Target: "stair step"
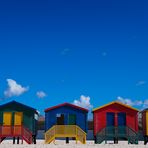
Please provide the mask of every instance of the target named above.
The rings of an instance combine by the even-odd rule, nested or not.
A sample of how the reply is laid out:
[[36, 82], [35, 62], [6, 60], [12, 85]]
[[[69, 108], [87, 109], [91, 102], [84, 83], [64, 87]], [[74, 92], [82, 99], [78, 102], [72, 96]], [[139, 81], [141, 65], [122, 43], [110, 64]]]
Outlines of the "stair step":
[[105, 140], [110, 138], [114, 138], [113, 139], [117, 137], [118, 138], [125, 138], [129, 137], [128, 140], [129, 144], [130, 143], [138, 144], [138, 136], [137, 132], [130, 128], [131, 127], [123, 126], [116, 127], [112, 126], [114, 127], [110, 126], [112, 127], [106, 127], [99, 132], [97, 133], [96, 138], [96, 142], [100, 144], [101, 143]]
[[45, 144], [49, 144], [56, 139], [54, 138], [56, 137], [54, 137], [50, 139], [46, 142], [45, 143]]
[[86, 142], [86, 134], [81, 128], [76, 125], [55, 125], [49, 129], [45, 134], [45, 143], [51, 143], [55, 138], [59, 138], [60, 137], [62, 138], [65, 137], [63, 138], [68, 137], [72, 137], [76, 138], [76, 141], [80, 141], [83, 144], [87, 143]]

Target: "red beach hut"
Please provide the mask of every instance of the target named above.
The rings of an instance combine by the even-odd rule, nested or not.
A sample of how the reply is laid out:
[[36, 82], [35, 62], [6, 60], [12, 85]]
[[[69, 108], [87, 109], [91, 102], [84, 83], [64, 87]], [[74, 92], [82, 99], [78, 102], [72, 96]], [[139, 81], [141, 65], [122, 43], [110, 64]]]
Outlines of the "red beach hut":
[[103, 141], [107, 142], [107, 140], [114, 140], [114, 143], [118, 143], [118, 140], [121, 139], [127, 139], [129, 143], [136, 144], [138, 143], [138, 133], [137, 135], [138, 129], [138, 110], [132, 107], [116, 101], [97, 108], [93, 110], [94, 126], [94, 135], [95, 143], [101, 144]]

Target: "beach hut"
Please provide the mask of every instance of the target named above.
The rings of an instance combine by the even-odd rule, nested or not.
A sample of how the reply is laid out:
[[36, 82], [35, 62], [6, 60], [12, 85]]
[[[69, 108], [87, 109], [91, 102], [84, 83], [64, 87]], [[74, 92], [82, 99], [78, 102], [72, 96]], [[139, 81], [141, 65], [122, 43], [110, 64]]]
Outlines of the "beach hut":
[[0, 143], [6, 138], [13, 138], [13, 145], [15, 142], [15, 138], [17, 138], [17, 144], [19, 144], [19, 139], [22, 138], [22, 144], [24, 139], [28, 144], [32, 144], [32, 143], [36, 144], [37, 126], [37, 121], [38, 113], [35, 109], [15, 101], [11, 101], [11, 102], [1, 105], [0, 106]]
[[66, 138], [66, 143], [70, 142], [69, 141], [69, 138], [75, 138], [77, 143], [77, 141], [79, 141], [84, 144], [86, 143], [87, 122], [87, 116], [88, 110], [84, 108], [72, 104], [66, 103], [65, 103], [49, 108], [45, 109], [45, 143], [50, 143], [57, 138]]
[[145, 108], [142, 112], [142, 126], [143, 130], [144, 142], [145, 146], [148, 142], [148, 107], [146, 110]]
[[107, 140], [112, 140], [115, 142], [113, 143], [118, 143], [118, 140], [122, 139], [127, 139], [128, 141], [128, 143], [137, 144], [138, 142], [138, 110], [130, 106], [123, 104], [119, 102], [116, 101], [97, 108], [93, 110], [94, 128], [94, 137], [95, 143], [101, 144], [103, 141], [107, 142]]

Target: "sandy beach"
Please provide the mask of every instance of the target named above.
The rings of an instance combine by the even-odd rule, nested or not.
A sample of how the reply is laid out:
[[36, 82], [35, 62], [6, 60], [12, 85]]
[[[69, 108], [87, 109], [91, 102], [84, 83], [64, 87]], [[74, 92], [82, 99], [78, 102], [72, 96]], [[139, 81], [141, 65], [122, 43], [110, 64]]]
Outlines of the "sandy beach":
[[10, 148], [8, 147], [17, 148], [67, 148], [65, 147], [70, 148], [99, 148], [97, 147], [102, 148], [128, 148], [132, 147], [133, 148], [144, 148], [148, 146], [148, 145], [143, 145], [143, 142], [139, 142], [139, 144], [137, 145], [132, 145], [127, 143], [127, 141], [119, 141], [119, 143], [117, 144], [113, 144], [112, 142], [108, 142], [108, 144], [103, 143], [98, 145], [99, 144], [94, 144], [94, 142], [92, 141], [87, 141], [87, 144], [84, 145], [80, 143], [76, 144], [75, 141], [70, 141], [69, 145], [68, 143], [67, 145], [64, 140], [56, 140], [55, 145], [54, 143], [48, 144], [44, 144], [44, 140], [37, 140], [37, 144], [35, 146], [34, 144], [30, 145], [29, 145], [24, 142], [23, 144], [18, 144], [20, 145], [14, 144], [13, 146], [12, 141], [13, 140], [6, 140], [4, 141], [0, 144], [0, 147], [3, 148]]

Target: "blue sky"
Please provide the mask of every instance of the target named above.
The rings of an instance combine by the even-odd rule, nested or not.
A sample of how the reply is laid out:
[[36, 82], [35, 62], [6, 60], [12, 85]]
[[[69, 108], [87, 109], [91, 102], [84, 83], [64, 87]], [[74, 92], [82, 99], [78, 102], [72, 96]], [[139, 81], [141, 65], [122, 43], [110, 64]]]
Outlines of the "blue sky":
[[38, 0], [34, 1], [26, 0], [6, 0], [0, 2], [0, 97], [1, 98], [0, 104], [13, 100], [21, 102], [36, 108], [43, 114], [44, 109], [57, 104], [65, 102], [77, 102], [77, 104], [86, 106], [90, 108], [97, 107], [118, 99], [123, 102], [141, 109], [148, 106], [148, 35], [148, 12], [147, 8], [148, 4], [147, 0], [126, 0], [122, 1], [116, 0], [66, 0]]

